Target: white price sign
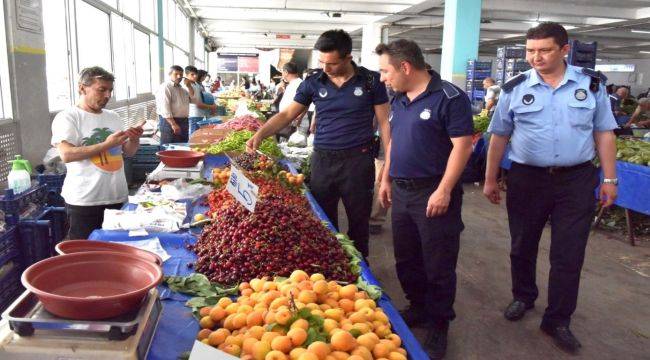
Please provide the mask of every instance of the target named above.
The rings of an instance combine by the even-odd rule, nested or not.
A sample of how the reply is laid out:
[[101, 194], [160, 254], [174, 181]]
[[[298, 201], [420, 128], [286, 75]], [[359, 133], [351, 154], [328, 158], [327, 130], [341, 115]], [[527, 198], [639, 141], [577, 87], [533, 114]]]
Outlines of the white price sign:
[[258, 194], [258, 186], [245, 177], [245, 176], [236, 166], [231, 166], [231, 174], [227, 186], [227, 191], [234, 196], [236, 200], [242, 204], [245, 208], [251, 212], [254, 212]]

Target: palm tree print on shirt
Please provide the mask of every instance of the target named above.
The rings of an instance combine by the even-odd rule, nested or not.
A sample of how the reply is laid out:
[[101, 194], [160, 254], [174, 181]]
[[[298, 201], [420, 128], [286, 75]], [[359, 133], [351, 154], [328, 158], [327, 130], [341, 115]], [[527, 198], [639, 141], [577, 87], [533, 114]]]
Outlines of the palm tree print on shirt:
[[[91, 160], [97, 167], [103, 170], [113, 172], [121, 168], [122, 164], [121, 147], [117, 146], [106, 151], [103, 151], [97, 155], [92, 157]], [[87, 146], [99, 144], [105, 141], [107, 137], [113, 133], [109, 128], [103, 127], [105, 128], [94, 128], [90, 136], [82, 138], [82, 145]]]

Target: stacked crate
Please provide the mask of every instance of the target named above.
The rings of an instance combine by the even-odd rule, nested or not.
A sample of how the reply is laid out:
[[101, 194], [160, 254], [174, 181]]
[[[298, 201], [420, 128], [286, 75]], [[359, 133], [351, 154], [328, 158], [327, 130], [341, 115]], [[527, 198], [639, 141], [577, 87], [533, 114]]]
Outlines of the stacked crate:
[[497, 49], [497, 68], [495, 80], [497, 84], [501, 86], [510, 79], [531, 68], [526, 59], [526, 55], [525, 48], [521, 46], [505, 46]]
[[131, 172], [127, 172], [127, 181], [129, 185], [134, 185], [145, 181], [147, 174], [152, 172], [159, 164], [159, 160], [156, 154], [160, 149], [160, 145], [143, 145], [142, 143], [133, 158], [125, 159], [125, 169], [127, 165], [131, 168]]
[[597, 42], [583, 43], [577, 40], [570, 40], [570, 51], [568, 55], [568, 63], [575, 66], [584, 67], [594, 69], [596, 64]]
[[469, 60], [467, 65], [466, 74], [466, 91], [471, 101], [482, 101], [485, 95], [485, 90], [483, 87], [483, 80], [486, 78], [491, 76], [491, 69], [492, 65], [491, 61], [487, 61]]

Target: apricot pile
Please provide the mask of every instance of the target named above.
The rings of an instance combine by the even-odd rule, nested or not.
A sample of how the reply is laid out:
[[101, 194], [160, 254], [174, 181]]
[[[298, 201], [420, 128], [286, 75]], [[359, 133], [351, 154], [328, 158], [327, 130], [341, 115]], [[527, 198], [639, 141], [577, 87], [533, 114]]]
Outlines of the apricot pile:
[[322, 274], [309, 275], [303, 271], [297, 269], [286, 279], [267, 280], [257, 278], [239, 285], [241, 296], [235, 301], [224, 297], [214, 306], [201, 309], [200, 329], [196, 339], [232, 355], [251, 360], [335, 360], [339, 359], [364, 360], [380, 359], [391, 360], [407, 360], [407, 353], [401, 346], [401, 338], [392, 332], [388, 317], [364, 291], [359, 291], [355, 285], [341, 285], [334, 281], [327, 281]]

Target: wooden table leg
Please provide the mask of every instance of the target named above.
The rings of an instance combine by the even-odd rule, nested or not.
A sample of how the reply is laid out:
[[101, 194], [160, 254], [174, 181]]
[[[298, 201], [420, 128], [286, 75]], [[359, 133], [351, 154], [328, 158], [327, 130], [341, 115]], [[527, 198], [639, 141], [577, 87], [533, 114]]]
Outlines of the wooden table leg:
[[625, 209], [625, 213], [627, 226], [628, 234], [628, 238], [630, 242], [631, 246], [635, 246], [635, 239], [633, 231], [633, 227], [631, 215], [632, 215], [629, 209]]

